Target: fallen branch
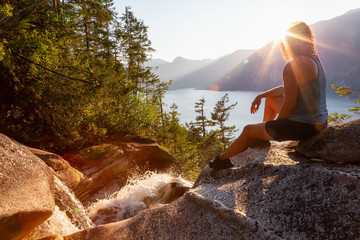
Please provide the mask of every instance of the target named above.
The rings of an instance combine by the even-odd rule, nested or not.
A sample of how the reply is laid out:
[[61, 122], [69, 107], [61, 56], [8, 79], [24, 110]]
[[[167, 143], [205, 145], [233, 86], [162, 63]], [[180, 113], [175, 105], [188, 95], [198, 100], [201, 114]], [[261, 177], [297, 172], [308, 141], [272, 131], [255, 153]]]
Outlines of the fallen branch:
[[16, 55], [21, 58], [34, 64], [44, 69], [53, 73], [61, 76], [67, 79], [78, 81], [90, 84], [93, 84], [93, 82], [88, 81], [81, 79], [68, 76], [64, 74], [51, 69], [40, 64], [35, 62], [32, 60], [18, 53], [13, 53]]
[[42, 0], [42, 1], [35, 3], [22, 9], [21, 9], [14, 14], [14, 15], [17, 14], [18, 14], [27, 10], [31, 8], [33, 8], [33, 10], [35, 9], [40, 5], [46, 2], [48, 0]]

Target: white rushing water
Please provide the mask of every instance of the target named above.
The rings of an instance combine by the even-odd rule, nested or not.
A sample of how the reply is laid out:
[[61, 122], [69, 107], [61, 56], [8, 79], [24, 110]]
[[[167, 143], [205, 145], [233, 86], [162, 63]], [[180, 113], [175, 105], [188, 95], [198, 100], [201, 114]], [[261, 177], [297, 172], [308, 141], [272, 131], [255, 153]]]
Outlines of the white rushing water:
[[36, 237], [35, 239], [46, 236], [52, 234], [58, 234], [64, 236], [90, 228], [94, 226], [94, 224], [87, 215], [85, 210], [81, 202], [77, 199], [69, 188], [58, 178], [54, 176], [55, 198], [55, 210], [53, 214], [48, 219], [35, 229], [33, 233]]
[[70, 235], [70, 234], [81, 231], [82, 230], [75, 226], [65, 212], [60, 210], [58, 206], [55, 206], [55, 210], [51, 217], [49, 218], [36, 229], [37, 235], [39, 237], [48, 236], [46, 235], [54, 234], [58, 234], [62, 236]]
[[[126, 186], [124, 187], [107, 199], [100, 200], [87, 208], [88, 214], [93, 221], [97, 225], [123, 220], [134, 216], [147, 208], [144, 199], [156, 197], [160, 189], [175, 179], [170, 174], [161, 174], [153, 172], [148, 172], [142, 176], [137, 176], [129, 180]], [[187, 182], [180, 178], [176, 179], [185, 182]]]
[[87, 215], [86, 211], [82, 204], [75, 196], [69, 188], [59, 179], [55, 176], [55, 194], [56, 204], [60, 209], [62, 211], [70, 218], [72, 223], [78, 228], [82, 230], [95, 226], [94, 224]]

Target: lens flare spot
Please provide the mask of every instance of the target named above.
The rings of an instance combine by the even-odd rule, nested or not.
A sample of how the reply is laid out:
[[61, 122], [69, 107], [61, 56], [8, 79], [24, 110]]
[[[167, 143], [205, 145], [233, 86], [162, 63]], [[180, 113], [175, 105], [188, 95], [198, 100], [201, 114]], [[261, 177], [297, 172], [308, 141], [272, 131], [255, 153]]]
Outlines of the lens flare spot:
[[215, 92], [219, 91], [220, 88], [219, 85], [215, 84], [213, 84], [210, 86], [210, 90], [212, 91], [216, 91]]
[[250, 61], [247, 59], [245, 60], [244, 60], [243, 64], [245, 64], [245, 65]]

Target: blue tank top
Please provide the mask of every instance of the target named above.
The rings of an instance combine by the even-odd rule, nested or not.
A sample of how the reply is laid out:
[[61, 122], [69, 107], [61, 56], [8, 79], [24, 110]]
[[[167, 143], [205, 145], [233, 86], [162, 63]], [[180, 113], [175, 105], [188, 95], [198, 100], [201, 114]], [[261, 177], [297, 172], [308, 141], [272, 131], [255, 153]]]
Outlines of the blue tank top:
[[318, 67], [318, 76], [312, 80], [305, 83], [300, 84], [298, 87], [298, 92], [297, 101], [295, 109], [288, 119], [294, 121], [311, 124], [321, 124], [325, 123], [328, 117], [328, 113], [326, 105], [326, 75], [322, 65], [318, 57], [314, 55], [309, 56], [315, 61]]

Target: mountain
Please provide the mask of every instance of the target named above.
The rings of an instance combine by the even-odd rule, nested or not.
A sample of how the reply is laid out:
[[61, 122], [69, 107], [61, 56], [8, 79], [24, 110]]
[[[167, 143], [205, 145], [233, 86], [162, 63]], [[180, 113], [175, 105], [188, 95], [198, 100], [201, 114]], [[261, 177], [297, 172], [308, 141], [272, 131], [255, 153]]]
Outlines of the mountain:
[[[282, 69], [285, 63], [281, 55], [279, 48], [279, 43], [273, 41], [256, 50], [240, 50], [215, 60], [191, 60], [180, 57], [175, 58], [172, 63], [157, 59], [153, 60], [148, 64], [153, 68], [154, 73], [158, 74], [162, 81], [174, 80], [171, 89], [191, 88], [202, 89], [218, 89], [226, 91], [237, 90], [241, 90], [262, 91], [282, 84], [281, 75]], [[327, 74], [328, 83], [327, 87], [329, 93], [335, 93], [330, 84], [335, 84], [349, 86], [356, 89], [360, 89], [360, 28], [358, 27], [360, 23], [360, 9], [355, 9], [332, 19], [318, 22], [312, 25], [316, 40], [317, 49]]]
[[173, 84], [171, 85], [171, 89], [187, 88], [208, 89], [212, 86], [216, 88], [217, 87], [213, 85], [217, 82], [217, 80], [223, 77], [244, 61], [250, 55], [256, 51], [254, 50], [238, 50], [238, 51], [220, 58], [212, 63], [207, 65], [202, 68], [196, 70], [174, 80]]
[[152, 71], [159, 76], [160, 80], [164, 82], [171, 80], [175, 81], [177, 79], [188, 74], [206, 66], [212, 63], [214, 61], [212, 60], [190, 60], [182, 57], [178, 57], [173, 60], [173, 62], [167, 62], [160, 59], [154, 59], [148, 62], [146, 66], [152, 67]]
[[147, 65], [149, 67], [156, 68], [164, 64], [170, 63], [161, 59], [152, 59], [151, 61], [147, 62], [146, 66]]
[[337, 84], [349, 86], [356, 89], [360, 89], [360, 30], [359, 26], [360, 22], [360, 9], [349, 11], [349, 12], [341, 16], [325, 21], [318, 22], [312, 26], [316, 35], [319, 54], [323, 62], [325, 69], [327, 72], [328, 80], [329, 84]]
[[[335, 93], [331, 88], [331, 84], [337, 84], [349, 86], [356, 89], [360, 89], [360, 28], [358, 27], [360, 23], [360, 9], [356, 9], [329, 20], [318, 22], [312, 25], [313, 30], [317, 41], [317, 50], [327, 73], [328, 83], [328, 92]], [[221, 90], [249, 90], [262, 91], [281, 84], [281, 72], [284, 65], [284, 61], [281, 56], [278, 43], [270, 42], [262, 48], [258, 50], [248, 58], [248, 63], [239, 65], [225, 77], [219, 79], [218, 84]]]

